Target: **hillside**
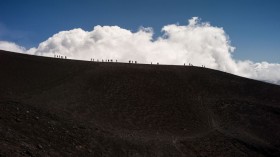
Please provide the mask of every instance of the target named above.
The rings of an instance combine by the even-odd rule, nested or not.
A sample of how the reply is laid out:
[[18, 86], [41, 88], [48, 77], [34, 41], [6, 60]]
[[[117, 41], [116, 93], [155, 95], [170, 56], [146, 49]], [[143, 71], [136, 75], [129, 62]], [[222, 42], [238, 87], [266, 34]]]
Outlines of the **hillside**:
[[205, 68], [190, 66], [151, 65], [120, 63], [106, 63], [60, 59], [26, 55], [3, 51], [0, 52], [0, 156], [60, 156], [129, 157], [183, 157], [208, 156], [212, 157], [223, 156], [280, 156], [280, 86], [249, 79], [218, 71]]

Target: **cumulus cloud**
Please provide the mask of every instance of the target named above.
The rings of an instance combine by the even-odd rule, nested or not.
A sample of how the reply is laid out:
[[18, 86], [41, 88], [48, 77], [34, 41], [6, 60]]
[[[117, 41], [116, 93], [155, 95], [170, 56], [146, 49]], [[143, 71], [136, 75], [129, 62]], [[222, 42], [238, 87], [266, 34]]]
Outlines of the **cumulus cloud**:
[[[162, 64], [172, 64], [179, 65], [191, 63], [198, 66], [204, 65], [209, 68], [220, 70], [246, 77], [255, 79], [268, 81], [276, 83], [280, 81], [280, 64], [274, 64], [265, 62], [257, 63], [248, 60], [246, 61], [235, 60], [232, 56], [235, 48], [231, 44], [228, 36], [225, 32], [223, 28], [213, 26], [207, 22], [200, 22], [199, 17], [194, 17], [189, 20], [187, 25], [179, 25], [177, 24], [167, 25], [162, 28], [163, 35], [155, 39], [153, 37], [153, 32], [152, 28], [141, 28], [136, 32], [121, 28], [117, 26], [95, 26], [92, 31], [85, 31], [79, 28], [67, 31], [62, 31], [54, 35], [45, 41], [39, 44], [38, 48], [32, 48], [24, 52], [31, 54], [53, 57], [55, 54], [65, 56], [69, 58], [87, 60], [91, 58], [98, 59], [116, 59], [123, 62], [128, 62], [128, 60], [135, 60], [142, 63], [158, 62]], [[18, 49], [23, 51], [22, 47]]]
[[18, 52], [22, 53], [26, 51], [27, 50], [23, 47], [19, 46], [16, 44], [12, 42], [2, 41], [0, 41], [0, 49], [3, 50], [9, 51]]

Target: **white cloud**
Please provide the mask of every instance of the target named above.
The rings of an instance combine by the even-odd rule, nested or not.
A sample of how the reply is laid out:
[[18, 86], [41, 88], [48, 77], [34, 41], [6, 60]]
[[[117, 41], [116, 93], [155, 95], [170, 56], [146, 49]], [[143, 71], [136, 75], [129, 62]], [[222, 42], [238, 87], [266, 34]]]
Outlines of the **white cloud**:
[[224, 71], [238, 75], [250, 78], [269, 81], [275, 83], [280, 81], [280, 64], [273, 64], [265, 62], [257, 63], [250, 61], [240, 61], [233, 59], [232, 54], [235, 48], [231, 46], [229, 38], [222, 28], [212, 26], [206, 22], [200, 22], [200, 18], [194, 17], [189, 20], [189, 25], [167, 25], [162, 28], [163, 35], [157, 39], [153, 39], [153, 32], [152, 28], [141, 28], [136, 32], [121, 28], [117, 26], [95, 26], [92, 31], [85, 31], [79, 28], [67, 31], [62, 31], [54, 35], [45, 41], [40, 43], [38, 47], [27, 50], [26, 53], [53, 57], [54, 54], [66, 56], [69, 58], [87, 60], [91, 58], [98, 59], [116, 59], [125, 62], [129, 60], [136, 60], [141, 63], [158, 62], [162, 64], [175, 64], [179, 65], [191, 63], [198, 66], [205, 65], [206, 67]]
[[26, 51], [27, 50], [23, 47], [17, 45], [17, 44], [10, 42], [4, 41], [0, 41], [0, 49], [3, 50], [17, 52], [21, 53]]

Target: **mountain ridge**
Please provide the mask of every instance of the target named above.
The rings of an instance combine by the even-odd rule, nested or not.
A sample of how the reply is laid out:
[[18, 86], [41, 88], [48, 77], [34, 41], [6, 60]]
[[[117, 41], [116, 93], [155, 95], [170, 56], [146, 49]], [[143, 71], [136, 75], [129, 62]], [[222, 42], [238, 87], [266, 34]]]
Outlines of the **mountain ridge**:
[[279, 156], [280, 138], [278, 134], [280, 127], [280, 86], [241, 77], [211, 69], [191, 66], [179, 66], [98, 62], [81, 61], [33, 56], [0, 51], [0, 68], [1, 76], [0, 80], [1, 128], [1, 155], [12, 156], [22, 155], [33, 156], [173, 156]]

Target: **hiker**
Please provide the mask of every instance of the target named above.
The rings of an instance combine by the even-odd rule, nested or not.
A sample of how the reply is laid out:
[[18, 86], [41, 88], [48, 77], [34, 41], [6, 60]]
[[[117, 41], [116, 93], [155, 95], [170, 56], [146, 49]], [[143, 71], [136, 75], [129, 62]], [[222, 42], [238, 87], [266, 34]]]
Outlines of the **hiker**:
[[117, 60], [116, 61], [117, 63]]
[[131, 63], [130, 59], [129, 62], [130, 63]]
[[185, 62], [184, 65], [185, 67]]
[[158, 61], [157, 64], [158, 65], [159, 65]]
[[66, 55], [65, 58], [66, 59], [67, 59]]
[[135, 64], [137, 64], [137, 61], [135, 61]]

